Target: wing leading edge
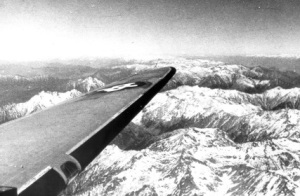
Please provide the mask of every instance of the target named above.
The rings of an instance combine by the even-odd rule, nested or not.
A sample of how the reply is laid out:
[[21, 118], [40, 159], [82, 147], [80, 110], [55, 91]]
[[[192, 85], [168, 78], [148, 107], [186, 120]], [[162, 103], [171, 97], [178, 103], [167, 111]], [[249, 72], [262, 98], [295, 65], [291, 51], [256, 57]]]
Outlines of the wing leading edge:
[[44, 195], [51, 196], [58, 195], [74, 177], [88, 165], [113, 139], [155, 95], [160, 91], [176, 72], [175, 68], [170, 67], [147, 71], [113, 83], [107, 86], [45, 110], [11, 122], [0, 125], [0, 196], [27, 196]]

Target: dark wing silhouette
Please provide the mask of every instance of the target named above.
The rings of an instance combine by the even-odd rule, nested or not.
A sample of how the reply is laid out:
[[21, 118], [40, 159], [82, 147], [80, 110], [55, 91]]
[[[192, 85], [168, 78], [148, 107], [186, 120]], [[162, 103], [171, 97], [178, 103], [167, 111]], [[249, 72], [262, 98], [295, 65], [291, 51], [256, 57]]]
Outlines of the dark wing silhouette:
[[0, 126], [0, 196], [7, 196], [14, 195], [26, 196], [45, 195], [50, 196], [59, 194], [74, 177], [78, 173], [83, 170], [136, 115], [163, 87], [175, 73], [175, 68], [161, 68], [141, 73], [113, 83], [105, 87], [37, 113], [4, 124]]

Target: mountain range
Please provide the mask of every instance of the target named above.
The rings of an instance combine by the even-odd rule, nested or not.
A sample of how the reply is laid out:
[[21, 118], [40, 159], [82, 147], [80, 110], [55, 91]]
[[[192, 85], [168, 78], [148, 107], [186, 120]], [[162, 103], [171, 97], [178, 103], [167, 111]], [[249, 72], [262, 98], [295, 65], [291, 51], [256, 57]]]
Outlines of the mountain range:
[[58, 85], [62, 92], [51, 91], [41, 92], [24, 102], [2, 106], [4, 114], [16, 118], [53, 105], [70, 98], [75, 97], [123, 77], [146, 70], [167, 66], [172, 66], [177, 69], [177, 73], [166, 86], [134, 119], [67, 188], [61, 195], [91, 196], [91, 195], [215, 195], [237, 196], [242, 195], [300, 195], [300, 141], [299, 136], [300, 120], [300, 87], [300, 75], [292, 71], [285, 71], [258, 66], [249, 67], [239, 64], [228, 64], [220, 61], [180, 58], [151, 61], [137, 61], [98, 69], [90, 75], [86, 74], [81, 78], [62, 78], [62, 85]]

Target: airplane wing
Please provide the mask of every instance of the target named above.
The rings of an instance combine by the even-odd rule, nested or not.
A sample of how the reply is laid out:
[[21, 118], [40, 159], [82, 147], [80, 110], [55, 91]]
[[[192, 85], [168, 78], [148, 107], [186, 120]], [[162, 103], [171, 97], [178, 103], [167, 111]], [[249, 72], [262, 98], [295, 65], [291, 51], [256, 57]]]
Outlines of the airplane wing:
[[158, 93], [174, 74], [176, 70], [171, 67], [147, 71], [113, 83], [109, 85], [45, 110], [30, 115], [4, 124], [0, 126], [0, 196], [51, 196], [58, 195], [75, 176], [87, 166], [157, 93]]

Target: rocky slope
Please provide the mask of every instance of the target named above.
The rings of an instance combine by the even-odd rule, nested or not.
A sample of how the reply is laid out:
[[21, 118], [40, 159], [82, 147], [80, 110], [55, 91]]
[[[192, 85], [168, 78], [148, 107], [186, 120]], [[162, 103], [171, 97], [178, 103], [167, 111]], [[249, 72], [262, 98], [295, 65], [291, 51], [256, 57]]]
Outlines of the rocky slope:
[[224, 63], [204, 60], [173, 59], [119, 66], [137, 72], [162, 66], [173, 66], [177, 68], [178, 72], [163, 92], [159, 93], [115, 139], [84, 172], [77, 177], [69, 186], [62, 195], [162, 195], [226, 195], [230, 196], [249, 195], [300, 195], [300, 161], [300, 120], [299, 101], [300, 89], [296, 79], [300, 77], [294, 73], [278, 72], [259, 67], [253, 68], [248, 68], [241, 65], [225, 65]]

